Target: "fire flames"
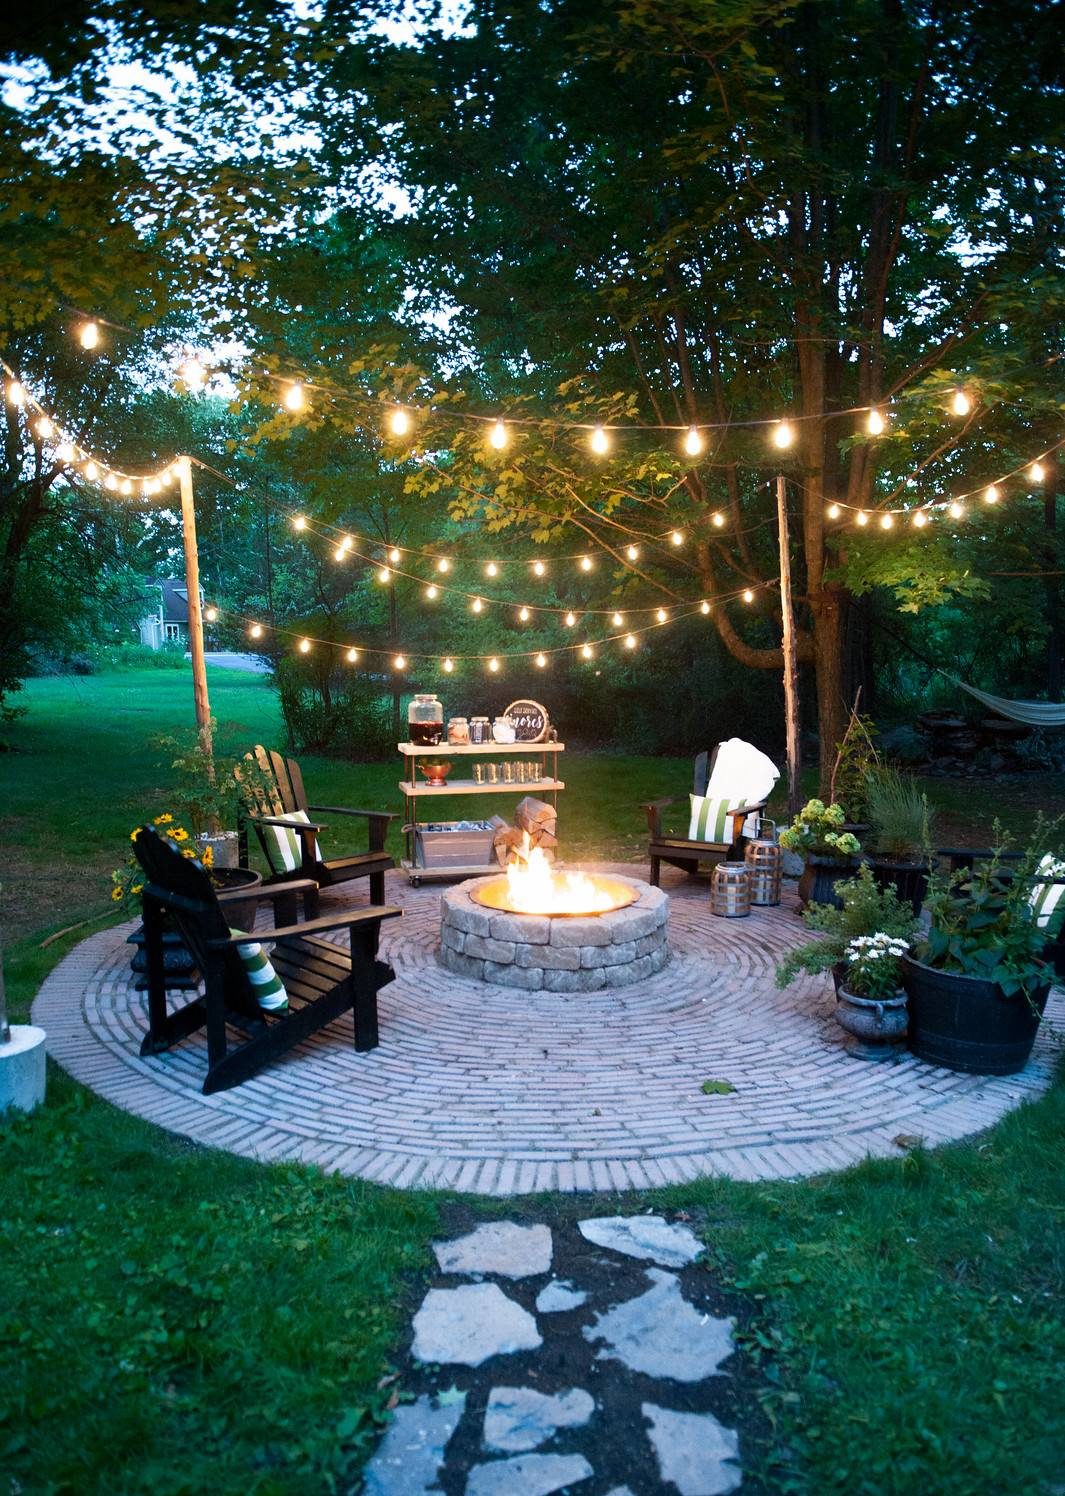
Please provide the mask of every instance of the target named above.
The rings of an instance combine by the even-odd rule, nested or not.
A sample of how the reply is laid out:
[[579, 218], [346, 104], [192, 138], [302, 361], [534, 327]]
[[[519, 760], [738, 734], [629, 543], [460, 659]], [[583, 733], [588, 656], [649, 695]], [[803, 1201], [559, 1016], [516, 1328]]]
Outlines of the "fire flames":
[[534, 915], [592, 915], [610, 912], [631, 903], [636, 896], [631, 888], [617, 880], [578, 872], [555, 872], [543, 849], [531, 846], [529, 835], [525, 833], [522, 844], [506, 867], [506, 879], [497, 879], [472, 895], [479, 902], [511, 912]]

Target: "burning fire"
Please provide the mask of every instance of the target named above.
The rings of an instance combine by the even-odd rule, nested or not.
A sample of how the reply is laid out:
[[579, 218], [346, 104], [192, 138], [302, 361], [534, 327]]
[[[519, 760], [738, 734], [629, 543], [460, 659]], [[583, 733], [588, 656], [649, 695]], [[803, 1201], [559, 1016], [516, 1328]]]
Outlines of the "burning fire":
[[611, 880], [604, 880], [579, 872], [555, 873], [544, 851], [538, 847], [531, 847], [527, 831], [513, 861], [506, 866], [506, 907], [518, 913], [533, 914], [595, 914], [609, 912], [628, 900], [618, 898], [619, 885]]

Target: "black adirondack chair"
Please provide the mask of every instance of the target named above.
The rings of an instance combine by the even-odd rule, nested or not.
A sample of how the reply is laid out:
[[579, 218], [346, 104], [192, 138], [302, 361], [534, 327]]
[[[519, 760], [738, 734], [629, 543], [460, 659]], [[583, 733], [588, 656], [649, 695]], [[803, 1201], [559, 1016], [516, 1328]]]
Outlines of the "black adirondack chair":
[[[316, 887], [304, 900], [305, 913], [310, 917], [318, 912], [317, 889], [365, 877], [369, 879], [369, 901], [376, 906], [384, 903], [384, 874], [396, 865], [384, 849], [389, 822], [397, 818], [393, 813], [309, 804], [299, 763], [258, 745], [245, 757], [250, 766], [242, 776], [244, 806], [240, 829], [240, 854], [243, 865], [247, 863], [247, 827], [252, 825], [271, 872], [264, 884], [298, 877], [313, 880]], [[319, 837], [327, 828], [317, 816], [343, 816], [363, 818], [368, 824], [368, 849], [364, 852], [326, 860], [321, 854]], [[299, 838], [300, 855], [298, 868], [286, 867], [273, 828], [281, 827]], [[285, 817], [301, 810], [308, 816], [308, 824], [290, 822]]]
[[[231, 935], [225, 912], [226, 904], [261, 896], [281, 906], [284, 918], [295, 920], [298, 897], [315, 886], [302, 878], [220, 897], [200, 863], [185, 857], [147, 825], [137, 832], [133, 848], [146, 876], [142, 899], [148, 971], [149, 1030], [141, 1046], [141, 1055], [159, 1053], [206, 1026], [209, 1068], [202, 1090], [208, 1094], [234, 1086], [348, 1010], [353, 1010], [356, 1051], [367, 1051], [378, 1045], [377, 993], [395, 976], [390, 966], [376, 958], [381, 921], [402, 914], [399, 908], [373, 907], [253, 932], [256, 940], [274, 943], [269, 957], [289, 996], [288, 1011], [272, 1013], [260, 1009], [236, 947], [243, 941]], [[204, 993], [171, 1013], [167, 1009], [163, 965], [164, 912], [174, 922], [204, 977]], [[344, 951], [320, 938], [322, 931], [348, 929], [350, 950]]]
[[[650, 883], [659, 887], [661, 866], [663, 862], [692, 874], [711, 870], [714, 865], [726, 860], [742, 860], [744, 846], [743, 825], [748, 816], [764, 811], [767, 802], [753, 803], [741, 809], [731, 810], [732, 835], [729, 841], [715, 842], [688, 839], [686, 832], [673, 832], [663, 824], [664, 813], [672, 806], [682, 803], [686, 806], [690, 803], [685, 796], [683, 802], [675, 797], [645, 803], [642, 808], [646, 814], [649, 832], [648, 854], [650, 863]], [[693, 793], [699, 796], [706, 794], [718, 751], [717, 746], [711, 751], [703, 751], [695, 759], [693, 777]]]

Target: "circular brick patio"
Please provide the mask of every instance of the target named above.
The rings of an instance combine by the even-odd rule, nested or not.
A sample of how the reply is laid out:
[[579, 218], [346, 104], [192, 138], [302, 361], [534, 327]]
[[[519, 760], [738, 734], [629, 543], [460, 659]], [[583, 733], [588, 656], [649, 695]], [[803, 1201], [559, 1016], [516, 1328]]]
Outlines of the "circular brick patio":
[[[637, 985], [582, 994], [529, 993], [453, 975], [437, 961], [440, 889], [410, 889], [400, 875], [390, 875], [387, 899], [407, 912], [383, 927], [382, 953], [396, 968], [397, 980], [381, 992], [381, 1047], [356, 1055], [347, 1017], [236, 1089], [204, 1098], [205, 1042], [199, 1034], [163, 1056], [138, 1058], [145, 1023], [143, 999], [131, 989], [125, 927], [96, 934], [80, 944], [48, 978], [34, 1003], [33, 1021], [47, 1029], [49, 1053], [72, 1074], [116, 1105], [196, 1141], [262, 1159], [298, 1160], [399, 1186], [443, 1186], [499, 1195], [538, 1190], [644, 1188], [716, 1173], [747, 1180], [791, 1177], [832, 1170], [871, 1155], [898, 1156], [900, 1134], [938, 1144], [980, 1130], [1049, 1085], [1065, 1019], [1065, 993], [1053, 991], [1031, 1062], [1022, 1075], [995, 1079], [959, 1075], [903, 1057], [896, 1063], [873, 1065], [849, 1056], [833, 1016], [829, 981], [803, 979], [783, 993], [773, 986], [774, 961], [804, 935], [789, 892], [784, 906], [736, 922], [710, 916], [705, 885], [670, 880], [669, 966]], [[706, 1080], [729, 1082], [731, 1093], [703, 1094]]]

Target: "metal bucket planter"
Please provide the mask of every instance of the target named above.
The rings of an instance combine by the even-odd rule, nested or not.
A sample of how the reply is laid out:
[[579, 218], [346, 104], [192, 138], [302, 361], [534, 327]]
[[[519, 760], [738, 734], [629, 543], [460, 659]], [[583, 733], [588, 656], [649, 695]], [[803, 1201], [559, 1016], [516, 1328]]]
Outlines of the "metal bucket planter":
[[900, 990], [895, 996], [880, 1000], [866, 998], [848, 991], [844, 984], [845, 966], [840, 962], [832, 970], [837, 1002], [835, 1013], [836, 1021], [850, 1037], [847, 1047], [855, 1057], [876, 1061], [893, 1060], [903, 1052], [907, 1028], [907, 996]]
[[1006, 997], [999, 986], [991, 981], [938, 970], [908, 956], [901, 958], [902, 978], [909, 1002], [909, 1047], [916, 1056], [928, 1063], [967, 1073], [995, 1075], [1013, 1074], [1023, 1069], [1030, 1055], [1051, 985], [1049, 977], [1032, 993]]
[[871, 856], [868, 860], [875, 881], [882, 890], [893, 886], [901, 902], [909, 902], [916, 917], [920, 914], [927, 891], [929, 874], [927, 864], [895, 861]]
[[856, 870], [856, 863], [851, 859], [842, 860], [837, 857], [819, 853], [803, 853], [805, 860], [804, 870], [797, 884], [801, 910], [814, 902], [842, 909], [842, 901], [836, 893], [835, 883], [853, 876]]

